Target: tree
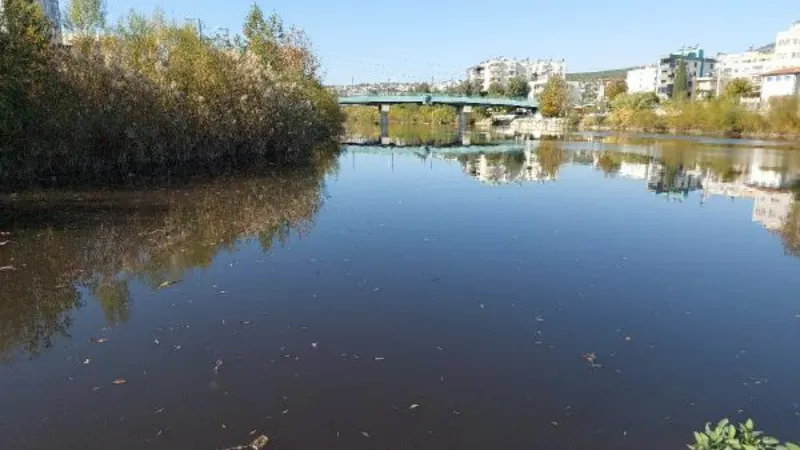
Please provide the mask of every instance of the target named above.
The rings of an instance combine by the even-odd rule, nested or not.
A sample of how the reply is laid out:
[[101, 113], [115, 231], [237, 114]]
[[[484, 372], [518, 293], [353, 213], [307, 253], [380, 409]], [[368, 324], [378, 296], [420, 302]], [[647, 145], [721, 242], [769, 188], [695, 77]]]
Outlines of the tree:
[[424, 82], [416, 85], [412, 88], [412, 92], [417, 93], [431, 93], [432, 91], [431, 85], [428, 83]]
[[686, 99], [688, 95], [688, 86], [685, 61], [682, 59], [680, 59], [677, 66], [674, 81], [672, 95], [672, 99], [681, 101]]
[[492, 97], [504, 97], [506, 94], [506, 87], [499, 83], [495, 82], [490, 85], [488, 91], [488, 95]]
[[87, 35], [98, 32], [105, 28], [106, 24], [106, 4], [105, 0], [69, 0], [66, 6], [66, 10], [64, 16], [64, 23], [67, 29], [72, 31], [81, 35]]
[[282, 23], [278, 17], [274, 14], [270, 17], [269, 23], [265, 18], [262, 9], [255, 3], [253, 3], [247, 15], [243, 31], [245, 39], [245, 50], [255, 55], [263, 64], [278, 69], [277, 63], [279, 58], [278, 39], [283, 37], [283, 28]]
[[557, 76], [553, 76], [548, 79], [538, 99], [541, 114], [545, 117], [558, 117], [565, 115], [568, 98], [568, 86], [566, 82], [562, 77]]
[[742, 78], [735, 78], [725, 85], [723, 92], [723, 96], [729, 98], [734, 98], [738, 99], [744, 97], [749, 97], [753, 96], [755, 92], [755, 88], [749, 80]]
[[608, 101], [612, 102], [620, 95], [628, 92], [628, 87], [626, 81], [621, 79], [619, 80], [612, 80], [606, 83], [605, 90], [605, 96]]
[[508, 83], [508, 87], [506, 93], [508, 97], [515, 98], [527, 98], [530, 92], [530, 86], [528, 82], [525, 78], [521, 76], [516, 76], [518, 77], [511, 78]]

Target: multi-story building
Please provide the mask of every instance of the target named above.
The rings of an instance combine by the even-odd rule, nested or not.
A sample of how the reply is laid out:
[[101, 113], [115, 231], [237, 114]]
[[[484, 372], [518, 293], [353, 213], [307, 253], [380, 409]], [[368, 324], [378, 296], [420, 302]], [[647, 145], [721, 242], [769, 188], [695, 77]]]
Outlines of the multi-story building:
[[716, 94], [721, 93], [727, 83], [736, 78], [743, 78], [749, 80], [755, 88], [760, 88], [761, 84], [761, 75], [766, 72], [772, 70], [774, 66], [775, 54], [771, 45], [760, 49], [752, 49], [742, 53], [735, 53], [727, 54], [721, 53], [717, 55], [717, 63], [715, 72], [716, 84]]
[[790, 96], [800, 96], [800, 67], [789, 67], [775, 70], [762, 74], [761, 99], [764, 104], [767, 104], [771, 98], [775, 97]]
[[651, 65], [627, 71], [626, 82], [628, 88], [628, 92], [633, 93], [637, 93], [656, 92], [657, 87], [658, 71], [659, 69], [657, 65]]
[[775, 45], [774, 68], [776, 69], [800, 66], [800, 21], [795, 21], [788, 30], [777, 32]]
[[676, 72], [681, 62], [684, 62], [687, 82], [687, 90], [689, 97], [693, 96], [698, 77], [699, 78], [710, 76], [715, 71], [716, 60], [710, 58], [706, 58], [703, 50], [696, 46], [680, 48], [677, 52], [662, 57], [659, 62], [659, 67], [656, 93], [663, 99], [671, 97], [673, 91]]
[[566, 66], [563, 60], [533, 60], [529, 59], [521, 60], [500, 57], [485, 61], [467, 70], [467, 78], [470, 82], [478, 84], [486, 92], [493, 83], [504, 85], [512, 78], [520, 76], [531, 82], [536, 81], [546, 80], [551, 76], [556, 75], [565, 76]]
[[467, 70], [467, 79], [471, 82], [479, 85], [482, 91], [487, 91], [492, 84], [506, 84], [510, 78], [525, 74], [524, 66], [517, 60], [500, 57], [485, 61]]

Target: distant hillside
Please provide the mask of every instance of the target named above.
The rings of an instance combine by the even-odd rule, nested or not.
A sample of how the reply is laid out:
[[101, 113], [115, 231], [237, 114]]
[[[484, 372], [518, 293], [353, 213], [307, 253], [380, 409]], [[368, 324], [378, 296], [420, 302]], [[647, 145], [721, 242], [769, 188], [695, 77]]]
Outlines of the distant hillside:
[[566, 75], [566, 81], [579, 81], [583, 82], [592, 81], [596, 81], [602, 79], [606, 80], [617, 79], [625, 79], [628, 71], [635, 68], [634, 66], [629, 68], [625, 68], [602, 71], [592, 72], [570, 73]]

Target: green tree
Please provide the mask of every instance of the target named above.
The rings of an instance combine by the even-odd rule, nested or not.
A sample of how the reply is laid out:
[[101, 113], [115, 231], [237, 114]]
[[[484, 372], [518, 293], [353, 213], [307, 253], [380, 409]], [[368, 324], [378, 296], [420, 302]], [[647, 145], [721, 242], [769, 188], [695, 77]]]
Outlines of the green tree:
[[605, 98], [610, 102], [612, 102], [620, 95], [628, 92], [628, 87], [626, 81], [621, 79], [619, 80], [612, 80], [606, 83], [605, 90]]
[[723, 96], [729, 98], [733, 98], [752, 97], [755, 92], [755, 88], [749, 80], [742, 78], [735, 78], [726, 84], [723, 90]]
[[491, 97], [504, 97], [506, 94], [506, 87], [501, 84], [496, 82], [489, 85], [488, 94]]
[[564, 115], [567, 109], [568, 95], [568, 86], [565, 80], [557, 75], [549, 78], [538, 98], [540, 111], [544, 117], [559, 117]]
[[106, 4], [105, 0], [69, 0], [66, 6], [66, 10], [64, 16], [64, 23], [67, 29], [81, 35], [86, 35], [99, 32], [106, 27]]
[[419, 83], [417, 84], [412, 88], [412, 92], [419, 93], [428, 93], [432, 92], [431, 84], [427, 83], [423, 82], [424, 83]]
[[680, 101], [685, 100], [688, 95], [688, 85], [685, 61], [680, 59], [677, 66], [674, 81], [672, 95], [672, 99]]
[[279, 40], [283, 35], [283, 25], [279, 18], [274, 14], [267, 21], [260, 7], [255, 3], [253, 3], [247, 15], [243, 29], [243, 33], [245, 38], [245, 50], [255, 55], [264, 65], [277, 69], [280, 56], [279, 49]]
[[515, 98], [527, 98], [530, 92], [530, 86], [528, 82], [525, 78], [521, 76], [516, 76], [518, 77], [511, 78], [508, 83], [508, 87], [506, 93], [508, 97]]

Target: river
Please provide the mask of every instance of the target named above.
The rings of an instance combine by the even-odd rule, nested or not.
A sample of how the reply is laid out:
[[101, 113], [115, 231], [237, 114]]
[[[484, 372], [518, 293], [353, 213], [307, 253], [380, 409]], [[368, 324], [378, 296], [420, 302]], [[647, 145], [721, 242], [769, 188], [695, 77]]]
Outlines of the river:
[[245, 444], [264, 433], [273, 449], [682, 449], [708, 420], [755, 418], [757, 427], [785, 440], [800, 441], [800, 302], [800, 204], [793, 198], [800, 175], [800, 153], [770, 142], [580, 135], [556, 141], [505, 141], [478, 134], [464, 147], [444, 139], [400, 139], [413, 147], [345, 146], [340, 157], [311, 170], [127, 190], [21, 192], [0, 197], [0, 449], [60, 448], [220, 449]]

